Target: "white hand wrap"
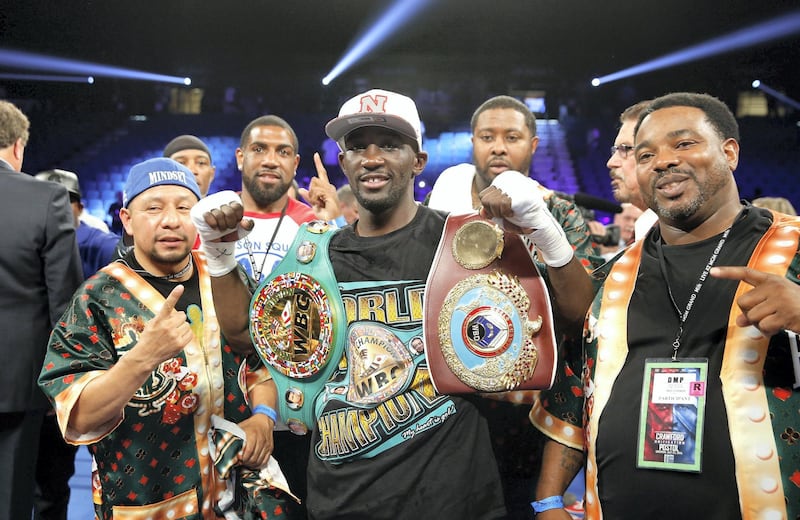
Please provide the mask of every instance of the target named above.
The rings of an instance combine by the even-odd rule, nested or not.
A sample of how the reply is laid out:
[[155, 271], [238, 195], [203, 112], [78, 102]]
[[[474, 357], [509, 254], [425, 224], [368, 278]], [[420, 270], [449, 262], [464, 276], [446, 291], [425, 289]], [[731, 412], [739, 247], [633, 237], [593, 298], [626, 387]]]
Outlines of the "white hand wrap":
[[561, 267], [569, 263], [573, 256], [573, 249], [566, 237], [564, 230], [552, 215], [543, 199], [538, 182], [515, 171], [504, 171], [493, 180], [492, 185], [510, 197], [512, 201], [511, 206], [514, 214], [506, 220], [522, 228], [531, 228], [535, 230], [527, 236], [535, 245], [539, 251], [544, 262], [551, 267]]
[[239, 224], [236, 228], [226, 229], [213, 229], [205, 221], [204, 214], [227, 204], [237, 203], [241, 204], [241, 200], [238, 194], [230, 190], [226, 190], [208, 196], [202, 199], [191, 209], [190, 216], [197, 230], [201, 240], [200, 250], [205, 253], [207, 266], [210, 276], [220, 277], [236, 269], [235, 247], [236, 241], [215, 241], [220, 238], [233, 232], [237, 231], [237, 240], [245, 237], [250, 232]]

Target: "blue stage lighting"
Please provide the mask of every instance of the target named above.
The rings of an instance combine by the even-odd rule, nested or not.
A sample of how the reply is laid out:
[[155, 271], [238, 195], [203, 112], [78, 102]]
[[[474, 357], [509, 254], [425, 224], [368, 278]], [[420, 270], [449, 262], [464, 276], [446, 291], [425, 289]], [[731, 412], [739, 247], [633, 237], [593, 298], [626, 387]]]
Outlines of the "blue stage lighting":
[[185, 84], [188, 78], [164, 75], [80, 61], [37, 54], [23, 51], [0, 49], [0, 65], [23, 69], [78, 74], [90, 74], [96, 76], [170, 83]]
[[800, 32], [800, 10], [796, 12], [766, 21], [758, 24], [661, 57], [596, 79], [602, 84], [629, 77], [723, 53], [777, 39]]
[[47, 81], [58, 82], [81, 83], [93, 84], [94, 78], [90, 76], [47, 75], [41, 74], [6, 73], [0, 73], [0, 80], [29, 81]]
[[344, 56], [322, 80], [322, 85], [327, 85], [355, 63], [401, 27], [406, 21], [428, 3], [426, 0], [397, 0], [394, 5], [387, 10], [373, 27], [351, 47], [347, 50]]
[[800, 110], [800, 102], [797, 101], [774, 89], [765, 84], [759, 80], [755, 80], [752, 84], [753, 88], [756, 88], [760, 90], [773, 97], [781, 102], [794, 108], [795, 109]]

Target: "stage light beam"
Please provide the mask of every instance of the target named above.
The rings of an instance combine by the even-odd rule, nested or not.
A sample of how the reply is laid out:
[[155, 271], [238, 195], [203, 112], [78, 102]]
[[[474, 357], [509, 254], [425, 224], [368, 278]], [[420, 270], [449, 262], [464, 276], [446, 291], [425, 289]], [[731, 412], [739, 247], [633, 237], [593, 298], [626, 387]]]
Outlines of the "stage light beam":
[[0, 73], [0, 80], [29, 81], [61, 82], [72, 83], [84, 83], [93, 84], [94, 78], [90, 76], [56, 75], [36, 74], [14, 73]]
[[73, 74], [82, 74], [95, 76], [180, 84], [187, 85], [186, 81], [192, 82], [189, 78], [165, 75], [82, 61], [60, 58], [23, 51], [4, 49], [0, 49], [0, 65], [22, 69]]
[[752, 84], [753, 88], [758, 89], [773, 97], [783, 103], [787, 105], [792, 107], [797, 110], [800, 110], [800, 102], [799, 102], [772, 88], [762, 82], [758, 80], [754, 80]]
[[322, 84], [327, 86], [332, 81], [403, 26], [406, 21], [428, 3], [426, 0], [397, 0], [380, 18], [375, 25], [370, 28], [368, 32], [346, 51], [344, 55], [328, 74], [322, 80]]
[[617, 72], [596, 78], [598, 85], [649, 72], [732, 51], [788, 36], [800, 32], [800, 10], [788, 15], [784, 15], [734, 32], [634, 66]]

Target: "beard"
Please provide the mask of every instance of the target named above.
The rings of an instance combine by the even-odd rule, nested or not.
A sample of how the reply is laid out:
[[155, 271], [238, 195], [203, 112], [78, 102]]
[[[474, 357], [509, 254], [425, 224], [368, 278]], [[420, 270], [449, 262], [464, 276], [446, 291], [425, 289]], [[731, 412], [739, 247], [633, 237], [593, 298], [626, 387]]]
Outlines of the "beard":
[[243, 185], [244, 187], [259, 207], [268, 206], [281, 198], [288, 190], [291, 185], [291, 181], [287, 182], [283, 179], [278, 183], [270, 187], [264, 185], [258, 181], [258, 176], [255, 174], [247, 177], [243, 176]]
[[[690, 177], [697, 187], [698, 192], [695, 197], [679, 205], [674, 205], [667, 207], [661, 205], [654, 195], [647, 205], [652, 208], [659, 217], [678, 222], [690, 220], [711, 198], [732, 180], [729, 168], [725, 162], [720, 162], [710, 169], [705, 182], [699, 183], [694, 171], [675, 170]], [[656, 178], [652, 185], [653, 193], [655, 193]]]
[[185, 247], [179, 249], [164, 251], [160, 251], [154, 247], [145, 253], [149, 261], [153, 264], [157, 266], [166, 273], [177, 272], [185, 266], [191, 253], [191, 244], [187, 242]]
[[[482, 163], [480, 161], [479, 162], [473, 151], [473, 164], [475, 167], [476, 174], [485, 186], [489, 186], [492, 182], [499, 174], [496, 174], [490, 170], [491, 158]], [[510, 158], [504, 160], [504, 162], [509, 163], [507, 167], [508, 170], [517, 171], [527, 177], [530, 177], [530, 172], [532, 161], [532, 154], [529, 158], [518, 165], [511, 164]]]
[[354, 189], [353, 193], [360, 206], [364, 209], [374, 214], [381, 214], [397, 206], [406, 194], [406, 188], [397, 186], [392, 184], [386, 196], [379, 198], [365, 198], [359, 189]]

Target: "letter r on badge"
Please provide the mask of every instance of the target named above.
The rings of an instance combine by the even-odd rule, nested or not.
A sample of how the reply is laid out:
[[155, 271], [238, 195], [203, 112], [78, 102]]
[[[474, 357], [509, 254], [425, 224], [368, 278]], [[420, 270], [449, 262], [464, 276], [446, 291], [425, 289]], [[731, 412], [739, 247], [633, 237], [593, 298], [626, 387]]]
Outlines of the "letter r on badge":
[[690, 382], [690, 389], [689, 394], [694, 397], [705, 396], [705, 382], [700, 381]]

